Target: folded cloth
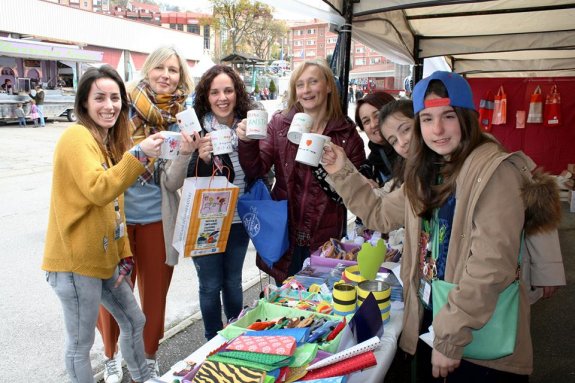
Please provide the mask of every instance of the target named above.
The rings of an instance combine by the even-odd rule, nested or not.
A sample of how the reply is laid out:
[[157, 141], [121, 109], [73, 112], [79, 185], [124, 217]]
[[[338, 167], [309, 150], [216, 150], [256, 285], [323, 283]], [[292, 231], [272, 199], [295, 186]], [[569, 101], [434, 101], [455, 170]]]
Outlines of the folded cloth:
[[291, 356], [257, 353], [242, 351], [237, 351], [229, 350], [227, 351], [223, 351], [208, 357], [209, 360], [238, 365], [261, 370], [270, 371], [280, 367], [287, 366], [291, 363], [293, 358]]
[[341, 376], [373, 366], [377, 364], [377, 362], [373, 350], [344, 360], [337, 363], [313, 370], [308, 372], [301, 380], [306, 381], [317, 379]]
[[251, 336], [241, 335], [232, 341], [226, 348], [226, 350], [245, 351], [257, 353], [280, 355], [285, 355], [292, 356], [296, 347], [296, 339], [292, 336]]
[[207, 360], [202, 363], [202, 365], [194, 377], [193, 383], [223, 382], [232, 383], [263, 383], [266, 375], [265, 371], [258, 371], [240, 366], [230, 365], [213, 361]]
[[318, 344], [314, 343], [310, 343], [297, 347], [293, 356], [293, 359], [289, 366], [292, 367], [300, 367], [303, 365], [308, 365], [311, 361], [315, 359], [319, 348]]
[[291, 328], [277, 329], [261, 331], [247, 331], [242, 335], [249, 336], [291, 336], [295, 338], [297, 345], [301, 345], [305, 343], [305, 339], [309, 336], [310, 327], [304, 328]]

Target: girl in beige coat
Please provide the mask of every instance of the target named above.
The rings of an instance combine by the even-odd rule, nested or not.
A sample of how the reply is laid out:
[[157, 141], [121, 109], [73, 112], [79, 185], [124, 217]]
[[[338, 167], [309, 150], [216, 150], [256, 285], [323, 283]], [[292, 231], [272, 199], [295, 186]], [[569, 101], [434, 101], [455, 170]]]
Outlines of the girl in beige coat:
[[[472, 330], [481, 328], [490, 319], [500, 293], [515, 280], [522, 230], [527, 234], [556, 228], [560, 217], [560, 206], [556, 186], [545, 176], [532, 177], [533, 162], [521, 153], [510, 154], [505, 152], [498, 143], [480, 131], [469, 85], [460, 75], [447, 72], [438, 72], [418, 83], [414, 91], [414, 108], [416, 119], [403, 186], [382, 199], [377, 197], [336, 146], [326, 149], [323, 160], [333, 186], [343, 198], [347, 207], [356, 214], [369, 226], [381, 231], [388, 231], [404, 224], [406, 231], [401, 277], [404, 283], [405, 313], [400, 348], [411, 354], [415, 353], [423, 317], [428, 317], [431, 304], [423, 292], [429, 276], [459, 285], [449, 295], [447, 305], [441, 309], [433, 321], [435, 336], [431, 360], [433, 377], [449, 377], [449, 381], [527, 381], [532, 369], [532, 349], [529, 328], [529, 305], [525, 289], [521, 289], [516, 345], [513, 354], [494, 360], [462, 360], [463, 350], [472, 340]], [[431, 238], [426, 224], [437, 210], [439, 219], [442, 231], [437, 258], [428, 257], [427, 246]], [[538, 206], [548, 205], [544, 212]]]

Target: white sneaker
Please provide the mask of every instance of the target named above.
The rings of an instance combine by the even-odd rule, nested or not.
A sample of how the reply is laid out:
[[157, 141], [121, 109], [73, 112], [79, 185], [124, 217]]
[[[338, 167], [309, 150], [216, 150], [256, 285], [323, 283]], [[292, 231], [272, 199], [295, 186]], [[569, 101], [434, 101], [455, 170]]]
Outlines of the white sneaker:
[[160, 376], [159, 366], [157, 360], [158, 359], [146, 359], [146, 362], [148, 367], [150, 371], [150, 379], [153, 378], [159, 378]]
[[121, 383], [123, 376], [123, 372], [121, 363], [122, 359], [121, 353], [119, 351], [115, 356], [115, 357], [106, 361], [104, 367], [104, 383]]

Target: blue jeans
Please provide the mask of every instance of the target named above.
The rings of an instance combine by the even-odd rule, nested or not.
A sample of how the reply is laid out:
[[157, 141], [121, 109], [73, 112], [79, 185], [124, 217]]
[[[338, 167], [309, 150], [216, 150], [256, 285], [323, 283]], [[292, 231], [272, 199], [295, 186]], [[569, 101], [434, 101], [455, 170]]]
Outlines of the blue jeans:
[[25, 117], [18, 117], [18, 120], [19, 126], [24, 126], [25, 128], [26, 124], [26, 121]]
[[39, 116], [40, 127], [41, 126], [45, 126], [45, 123], [43, 109], [44, 105], [43, 104], [41, 105], [37, 105]]
[[47, 272], [47, 280], [62, 303], [66, 334], [65, 361], [68, 374], [72, 382], [87, 383], [94, 383], [89, 353], [94, 341], [97, 317], [100, 303], [114, 316], [120, 327], [120, 345], [123, 356], [133, 379], [138, 382], [143, 382], [149, 379], [149, 371], [146, 363], [142, 333], [145, 322], [145, 318], [127, 282], [123, 282], [115, 289], [114, 284], [118, 277], [118, 269], [115, 273], [111, 278], [105, 280], [68, 272]]
[[200, 308], [203, 319], [206, 339], [212, 339], [223, 326], [221, 313], [222, 307], [220, 299], [220, 291], [222, 296], [224, 311], [227, 320], [237, 317], [243, 308], [242, 269], [249, 242], [249, 238], [242, 223], [232, 224], [225, 253], [202, 256], [193, 258], [199, 281], [199, 292]]

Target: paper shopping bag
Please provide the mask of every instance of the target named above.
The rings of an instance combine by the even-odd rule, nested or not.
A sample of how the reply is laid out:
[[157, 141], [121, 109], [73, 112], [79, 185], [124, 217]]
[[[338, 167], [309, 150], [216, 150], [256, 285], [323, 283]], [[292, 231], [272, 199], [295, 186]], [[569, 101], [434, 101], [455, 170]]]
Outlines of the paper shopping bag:
[[557, 85], [553, 85], [549, 94], [547, 94], [545, 103], [544, 112], [544, 126], [560, 126], [562, 122], [561, 115], [561, 106], [560, 95], [557, 88]]
[[220, 176], [213, 177], [190, 177], [185, 179], [180, 202], [172, 245], [183, 257], [197, 256], [220, 253], [225, 251], [234, 214], [239, 191], [238, 187], [229, 182], [226, 177]]
[[492, 128], [492, 124], [494, 108], [494, 98], [492, 92], [488, 91], [482, 98], [480, 101], [479, 116], [480, 125], [482, 130], [486, 132], [490, 132]]
[[528, 123], [543, 123], [543, 100], [540, 87], [538, 85], [533, 94], [531, 95], [527, 120]]
[[493, 120], [492, 125], [502, 125], [506, 124], [507, 106], [507, 100], [506, 95], [504, 91], [503, 86], [500, 86], [498, 91], [494, 99], [494, 107]]
[[272, 199], [266, 186], [261, 179], [258, 179], [247, 193], [243, 194], [238, 201], [238, 213], [250, 238], [262, 260], [271, 268], [279, 260], [289, 247], [287, 202], [286, 200], [276, 201]]
[[525, 128], [526, 116], [526, 111], [524, 110], [520, 110], [516, 111], [516, 129], [523, 129]]

